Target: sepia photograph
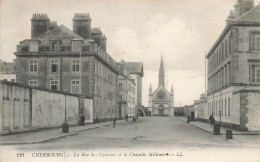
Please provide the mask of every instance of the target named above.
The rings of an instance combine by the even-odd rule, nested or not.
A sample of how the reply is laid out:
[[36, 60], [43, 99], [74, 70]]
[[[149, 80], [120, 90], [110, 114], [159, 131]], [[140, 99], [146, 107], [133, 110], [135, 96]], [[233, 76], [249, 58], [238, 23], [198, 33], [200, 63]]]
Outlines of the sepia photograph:
[[260, 0], [254, 0], [0, 0], [0, 162], [36, 162], [40, 161], [55, 162], [124, 162], [143, 161], [224, 162], [260, 162]]

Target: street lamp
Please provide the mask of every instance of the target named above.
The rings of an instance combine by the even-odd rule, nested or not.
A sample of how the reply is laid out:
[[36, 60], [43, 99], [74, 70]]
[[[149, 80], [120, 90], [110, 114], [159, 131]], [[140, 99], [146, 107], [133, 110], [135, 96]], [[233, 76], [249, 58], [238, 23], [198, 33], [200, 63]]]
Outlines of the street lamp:
[[66, 93], [67, 89], [64, 89], [65, 101], [65, 122], [62, 126], [62, 132], [64, 133], [68, 133], [69, 131], [69, 126], [66, 121], [67, 113], [67, 112], [66, 108], [67, 110], [66, 105]]

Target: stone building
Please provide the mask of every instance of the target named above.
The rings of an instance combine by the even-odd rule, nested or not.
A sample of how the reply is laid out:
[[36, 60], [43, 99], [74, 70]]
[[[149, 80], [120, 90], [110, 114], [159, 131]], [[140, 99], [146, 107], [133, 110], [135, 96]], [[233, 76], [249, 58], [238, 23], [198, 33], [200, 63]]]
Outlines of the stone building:
[[125, 62], [125, 67], [130, 73], [130, 79], [133, 79], [136, 85], [137, 89], [136, 93], [137, 99], [137, 109], [141, 111], [142, 111], [142, 112], [145, 116], [146, 114], [143, 109], [142, 106], [142, 77], [144, 76], [143, 67], [143, 63], [141, 62]]
[[207, 100], [208, 108], [206, 116], [213, 115], [216, 121], [220, 121], [224, 124], [236, 127], [242, 130], [260, 130], [260, 108], [260, 48], [260, 5], [254, 6], [254, 0], [238, 0], [234, 7], [235, 7], [235, 11], [231, 11], [226, 21], [226, 26], [208, 53], [206, 57], [208, 61], [208, 85]]
[[152, 88], [152, 87], [150, 84], [149, 93], [149, 107], [148, 114], [155, 115], [163, 115], [174, 116], [174, 97], [173, 84], [171, 88], [171, 93], [165, 88], [164, 77], [165, 79], [164, 70], [163, 60], [161, 56], [161, 59], [159, 73], [159, 78], [158, 87], [153, 93]]
[[8, 62], [2, 61], [0, 58], [0, 80], [5, 80], [13, 82], [16, 82], [16, 73], [15, 69], [16, 61], [15, 59], [14, 62]]
[[73, 18], [73, 31], [72, 31], [63, 25], [58, 26], [56, 22], [51, 22], [46, 14], [33, 14], [31, 21], [31, 38], [21, 41], [17, 47], [17, 52], [15, 52], [17, 62], [16, 67], [16, 74], [17, 82], [19, 83], [48, 88], [55, 91], [67, 91], [71, 93], [84, 95], [94, 99], [94, 105], [93, 114], [95, 119], [103, 119], [107, 116], [116, 116], [117, 110], [115, 97], [117, 94], [117, 76], [118, 78], [117, 64], [113, 59], [106, 51], [106, 37], [99, 28], [92, 28], [90, 14], [76, 13]]
[[137, 87], [134, 79], [130, 79], [130, 74], [129, 70], [124, 67], [126, 62], [122, 61], [119, 63], [119, 67], [118, 86], [118, 104], [119, 111], [118, 109], [119, 118], [121, 119], [126, 117], [127, 114], [129, 116], [127, 117], [132, 117], [136, 115], [137, 103], [137, 95], [136, 90], [137, 92]]

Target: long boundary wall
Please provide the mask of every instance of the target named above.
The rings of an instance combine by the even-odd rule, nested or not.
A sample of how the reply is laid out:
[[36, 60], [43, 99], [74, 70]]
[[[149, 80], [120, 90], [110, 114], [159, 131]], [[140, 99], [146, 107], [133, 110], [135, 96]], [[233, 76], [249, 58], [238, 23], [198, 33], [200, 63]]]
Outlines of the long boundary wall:
[[8, 134], [25, 132], [32, 131], [40, 129], [48, 128], [59, 127], [65, 122], [65, 110], [66, 112], [66, 122], [70, 125], [78, 125], [81, 115], [84, 113], [86, 120], [85, 122], [92, 123], [93, 121], [93, 100], [84, 96], [76, 95], [68, 93], [60, 92], [56, 92], [41, 88], [32, 87], [10, 82], [5, 81], [1, 81], [0, 88], [0, 111], [1, 115], [0, 122], [0, 131], [1, 135]]

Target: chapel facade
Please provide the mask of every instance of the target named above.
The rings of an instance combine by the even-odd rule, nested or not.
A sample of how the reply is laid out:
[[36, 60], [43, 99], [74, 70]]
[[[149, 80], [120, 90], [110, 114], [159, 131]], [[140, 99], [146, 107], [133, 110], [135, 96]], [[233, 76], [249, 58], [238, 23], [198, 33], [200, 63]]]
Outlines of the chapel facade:
[[158, 83], [158, 87], [153, 93], [151, 84], [150, 83], [149, 94], [149, 104], [148, 113], [149, 115], [166, 116], [174, 116], [174, 95], [173, 84], [171, 87], [171, 92], [168, 91], [165, 87], [165, 78], [163, 60], [161, 56], [160, 68], [159, 71], [158, 79], [159, 79]]

